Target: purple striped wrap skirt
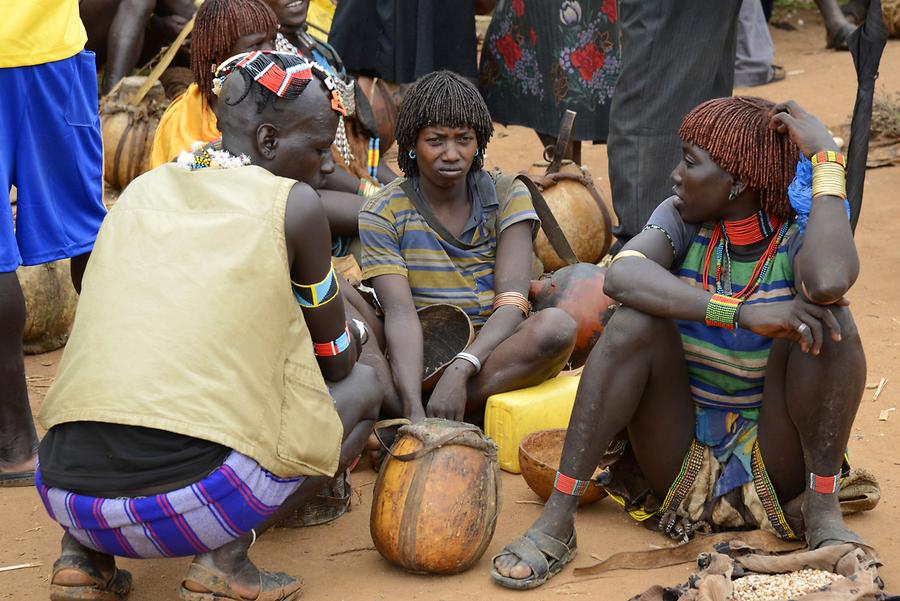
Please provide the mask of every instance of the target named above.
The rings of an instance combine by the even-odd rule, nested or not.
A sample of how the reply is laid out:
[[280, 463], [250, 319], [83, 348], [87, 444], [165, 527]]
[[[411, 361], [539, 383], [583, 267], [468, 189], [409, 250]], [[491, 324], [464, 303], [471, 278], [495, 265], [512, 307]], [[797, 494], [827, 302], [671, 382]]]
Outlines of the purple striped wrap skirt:
[[144, 497], [104, 498], [83, 495], [43, 485], [38, 465], [35, 476], [37, 488], [48, 514], [80, 543], [87, 547], [106, 554], [134, 558], [174, 557], [201, 554], [220, 547], [244, 535], [272, 515], [306, 478], [278, 478], [245, 455], [232, 451], [223, 464], [200, 481], [164, 494]]

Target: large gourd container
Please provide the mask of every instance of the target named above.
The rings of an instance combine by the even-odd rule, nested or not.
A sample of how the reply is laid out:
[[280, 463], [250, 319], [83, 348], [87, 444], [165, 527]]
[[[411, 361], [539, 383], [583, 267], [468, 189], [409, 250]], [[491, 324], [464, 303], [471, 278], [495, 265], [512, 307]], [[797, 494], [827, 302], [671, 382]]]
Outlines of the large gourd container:
[[[594, 186], [590, 172], [584, 167], [580, 167], [570, 162], [565, 162], [557, 173], [544, 174], [544, 166], [536, 164], [527, 173], [541, 190], [546, 202], [580, 262], [595, 263], [606, 254], [612, 242], [612, 217], [608, 207]], [[545, 271], [549, 272], [562, 268], [567, 264], [553, 249], [542, 229], [534, 241], [535, 252], [542, 262]]]
[[132, 98], [147, 78], [141, 76], [129, 76], [124, 79], [110, 96], [105, 98], [101, 106], [101, 129], [104, 152], [104, 178], [114, 188], [122, 190], [136, 177], [150, 169], [152, 145], [159, 120], [168, 103], [163, 86], [159, 81], [155, 82], [140, 103], [134, 104]]
[[617, 303], [603, 293], [606, 269], [589, 263], [580, 263], [564, 267], [537, 280], [531, 280], [529, 295], [534, 312], [553, 307], [564, 310], [575, 320], [577, 327], [576, 342], [568, 363], [570, 370], [584, 365], [590, 352], [599, 338]]
[[[24, 297], [26, 317], [23, 336], [23, 349], [26, 354], [38, 354], [58, 349], [67, 342], [70, 327], [73, 321], [78, 297], [71, 282], [69, 258], [39, 265], [21, 266], [15, 271]], [[13, 219], [17, 213], [17, 190], [13, 188], [11, 196]]]
[[391, 563], [414, 573], [455, 574], [468, 569], [483, 555], [492, 537], [500, 507], [500, 484], [496, 446], [474, 425], [430, 417], [416, 424], [402, 427], [376, 482], [370, 520], [370, 531], [377, 550]]
[[26, 354], [38, 354], [58, 349], [67, 342], [70, 327], [73, 321], [78, 298], [71, 281], [69, 259], [39, 265], [18, 267], [17, 276], [24, 296], [26, 309], [26, 320], [23, 338], [23, 349]]

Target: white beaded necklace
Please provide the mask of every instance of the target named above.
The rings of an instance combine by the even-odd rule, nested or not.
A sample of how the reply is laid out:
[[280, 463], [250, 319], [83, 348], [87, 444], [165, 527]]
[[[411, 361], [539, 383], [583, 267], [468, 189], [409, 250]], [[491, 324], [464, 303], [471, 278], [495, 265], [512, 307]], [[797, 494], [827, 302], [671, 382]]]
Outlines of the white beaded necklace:
[[221, 141], [207, 145], [202, 142], [194, 142], [191, 147], [191, 151], [182, 151], [176, 160], [176, 164], [185, 169], [192, 171], [205, 168], [222, 169], [227, 169], [250, 165], [252, 160], [245, 154], [235, 156], [220, 147]]

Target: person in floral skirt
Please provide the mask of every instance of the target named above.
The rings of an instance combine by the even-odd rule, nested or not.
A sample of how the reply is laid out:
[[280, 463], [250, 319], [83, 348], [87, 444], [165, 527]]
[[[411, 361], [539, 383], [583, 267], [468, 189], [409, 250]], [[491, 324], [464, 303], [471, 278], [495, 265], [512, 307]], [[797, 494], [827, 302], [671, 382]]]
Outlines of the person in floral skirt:
[[499, 122], [533, 128], [546, 146], [556, 138], [564, 111], [570, 109], [578, 113], [573, 130], [573, 159], [580, 162], [580, 141], [606, 142], [609, 125], [609, 112], [613, 89], [620, 70], [620, 53], [618, 35], [616, 0], [566, 0], [551, 2], [537, 2], [533, 0], [499, 0], [485, 38], [480, 67], [480, 87], [493, 119]]

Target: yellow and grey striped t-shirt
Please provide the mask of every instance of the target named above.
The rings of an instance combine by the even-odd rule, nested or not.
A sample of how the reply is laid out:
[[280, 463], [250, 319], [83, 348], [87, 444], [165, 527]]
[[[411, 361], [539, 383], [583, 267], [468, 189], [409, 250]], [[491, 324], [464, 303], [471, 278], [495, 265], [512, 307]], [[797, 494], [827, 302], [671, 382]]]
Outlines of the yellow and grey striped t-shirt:
[[[447, 240], [432, 228], [401, 187], [404, 179], [400, 178], [366, 201], [359, 215], [359, 230], [362, 247], [362, 273], [365, 280], [387, 274], [396, 274], [406, 276], [417, 308], [440, 303], [450, 303], [462, 308], [477, 327], [489, 318], [494, 294], [494, 270], [498, 236], [505, 228], [522, 221], [533, 221], [532, 231], [536, 233], [540, 223], [527, 188], [518, 180], [511, 186], [508, 198], [498, 199], [493, 181], [487, 173], [479, 171], [469, 175], [468, 185], [471, 210], [469, 220], [456, 241]], [[419, 189], [414, 178], [411, 182], [414, 188]]]

